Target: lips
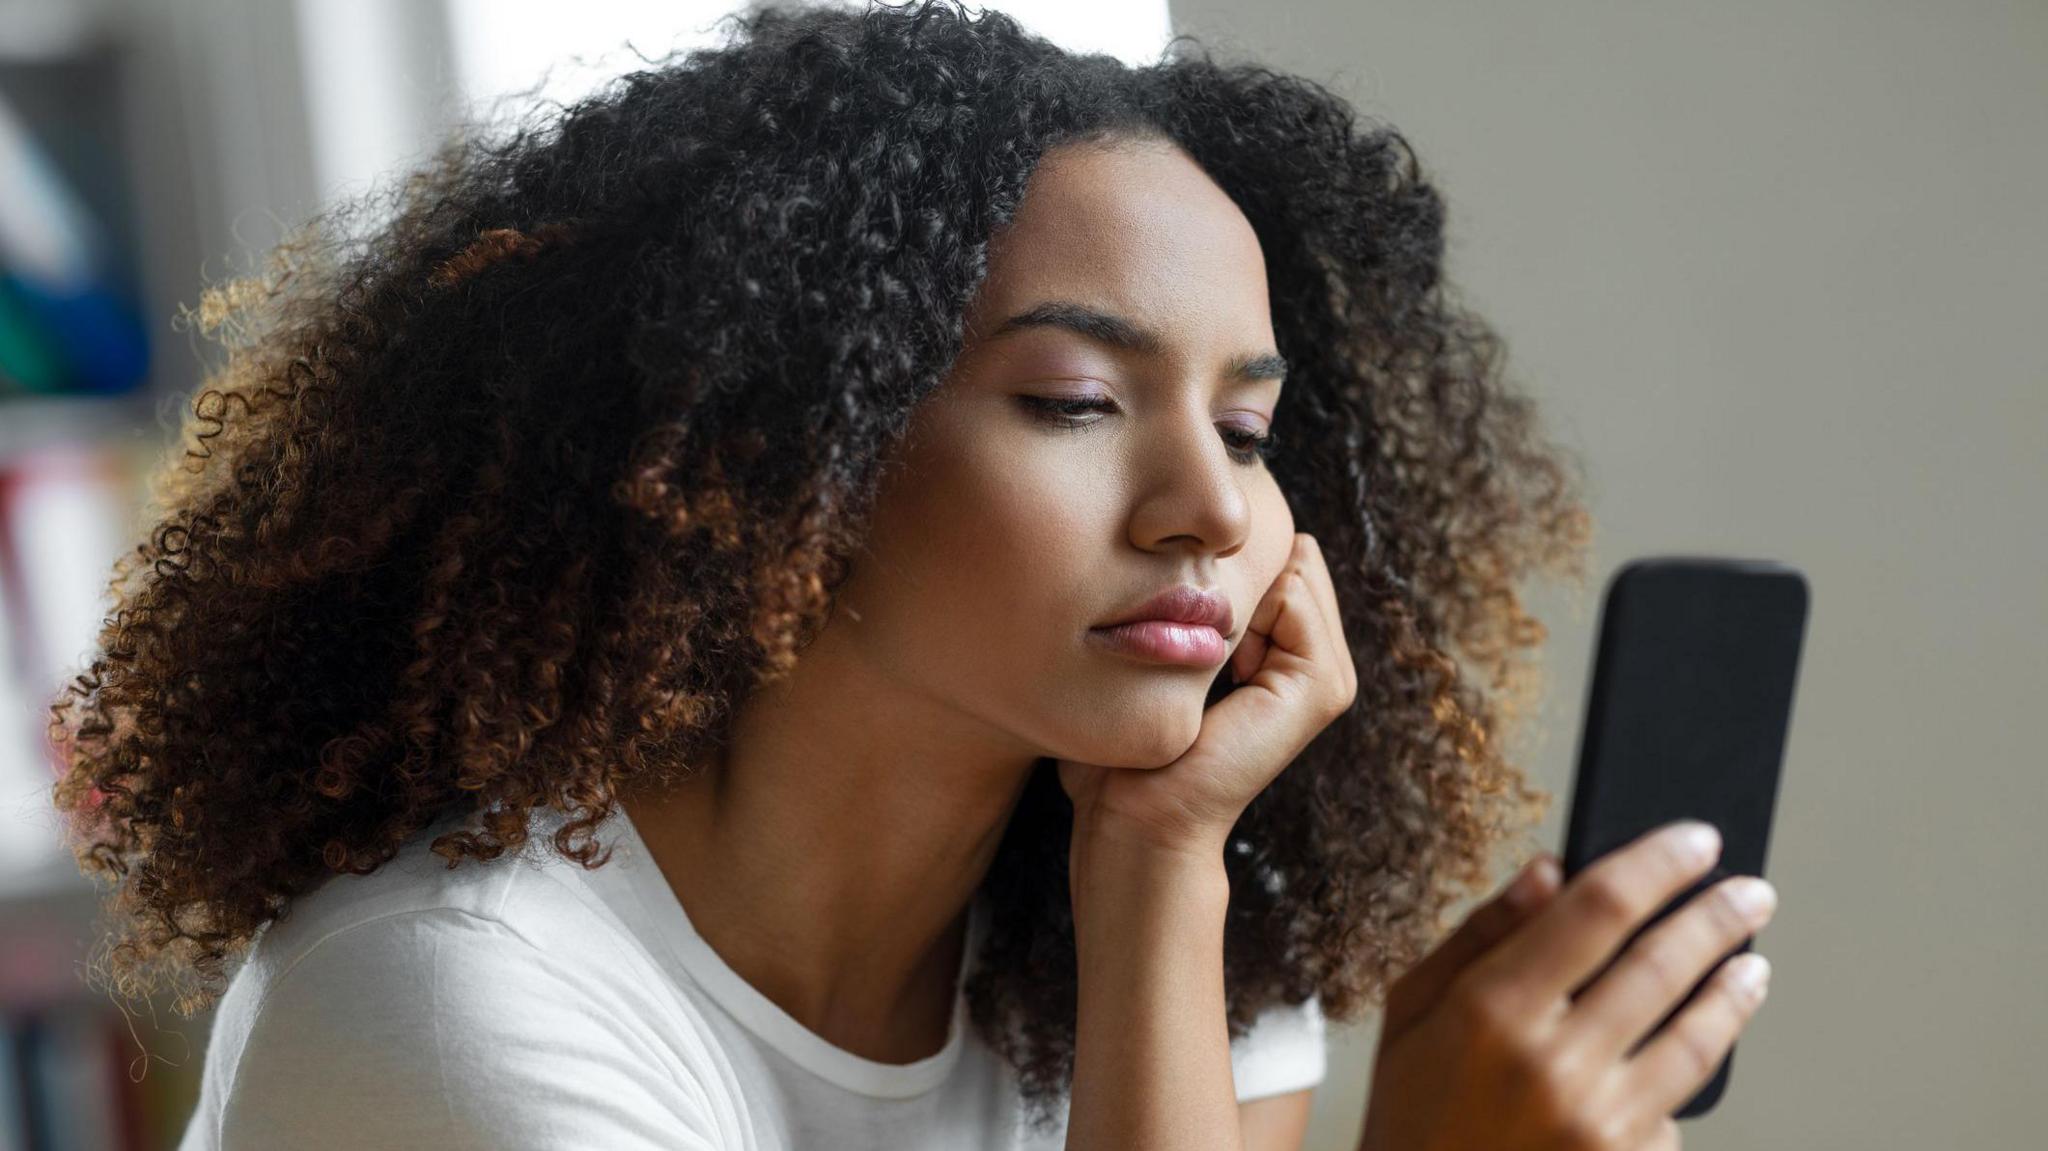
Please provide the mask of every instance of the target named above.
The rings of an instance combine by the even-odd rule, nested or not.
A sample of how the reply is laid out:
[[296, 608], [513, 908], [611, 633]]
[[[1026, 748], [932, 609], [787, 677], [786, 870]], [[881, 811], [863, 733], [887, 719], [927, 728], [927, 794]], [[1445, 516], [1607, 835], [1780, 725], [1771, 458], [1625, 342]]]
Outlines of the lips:
[[1167, 589], [1110, 620], [1098, 625], [1096, 630], [1105, 630], [1123, 625], [1155, 621], [1183, 625], [1206, 625], [1227, 637], [1235, 626], [1229, 599], [1215, 592], [1184, 584]]
[[1213, 669], [1227, 660], [1230, 648], [1224, 636], [1212, 626], [1150, 619], [1089, 630], [1089, 639], [1119, 653], [1151, 662], [1187, 665]]

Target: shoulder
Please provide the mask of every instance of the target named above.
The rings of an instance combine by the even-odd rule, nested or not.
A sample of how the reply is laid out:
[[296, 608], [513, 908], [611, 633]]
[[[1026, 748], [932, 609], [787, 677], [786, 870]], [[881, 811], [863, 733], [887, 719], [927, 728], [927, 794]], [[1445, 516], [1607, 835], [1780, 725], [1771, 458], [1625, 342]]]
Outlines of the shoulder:
[[217, 1012], [207, 1075], [216, 1074], [222, 1148], [351, 1146], [711, 1148], [741, 1145], [729, 1139], [732, 1115], [708, 1026], [679, 1042], [673, 1032], [700, 1023], [652, 996], [645, 958], [635, 957], [631, 937], [555, 870], [523, 855], [448, 867], [424, 848], [365, 876], [339, 876], [308, 895], [260, 936]]
[[[527, 967], [535, 956], [581, 955], [627, 943], [629, 934], [571, 873], [580, 870], [537, 839], [529, 839], [520, 851], [491, 860], [464, 859], [453, 867], [430, 850], [433, 834], [452, 826], [444, 820], [409, 842], [404, 851], [367, 875], [338, 875], [292, 901], [281, 917], [266, 926], [244, 965], [248, 978], [266, 989], [289, 978], [294, 969], [315, 955], [354, 950], [373, 961], [406, 966], [425, 949], [452, 947], [465, 961]], [[488, 939], [519, 944], [511, 947], [472, 946]]]

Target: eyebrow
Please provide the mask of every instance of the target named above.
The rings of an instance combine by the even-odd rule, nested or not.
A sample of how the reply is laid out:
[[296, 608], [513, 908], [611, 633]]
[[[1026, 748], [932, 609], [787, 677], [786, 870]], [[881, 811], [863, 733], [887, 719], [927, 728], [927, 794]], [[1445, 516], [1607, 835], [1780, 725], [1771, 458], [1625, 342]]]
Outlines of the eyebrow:
[[[1094, 341], [1122, 350], [1156, 357], [1165, 354], [1166, 342], [1158, 332], [1119, 316], [1068, 300], [1049, 300], [1034, 305], [1004, 320], [988, 339], [994, 339], [1030, 328], [1053, 327], [1068, 330]], [[1225, 365], [1225, 378], [1234, 381], [1284, 380], [1288, 371], [1287, 361], [1276, 352], [1240, 354]]]

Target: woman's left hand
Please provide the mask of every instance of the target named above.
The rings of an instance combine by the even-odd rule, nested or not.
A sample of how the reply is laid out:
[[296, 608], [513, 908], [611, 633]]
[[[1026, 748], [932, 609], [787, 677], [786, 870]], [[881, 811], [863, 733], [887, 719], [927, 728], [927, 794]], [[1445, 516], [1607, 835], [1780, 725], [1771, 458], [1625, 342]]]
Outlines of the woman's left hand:
[[1356, 695], [1357, 677], [1328, 568], [1318, 543], [1307, 533], [1296, 533], [1291, 557], [1258, 604], [1228, 665], [1239, 686], [1206, 709], [1196, 741], [1176, 761], [1157, 769], [1121, 768], [1057, 761], [1061, 785], [1074, 803], [1076, 839], [1085, 831], [1133, 835], [1149, 845], [1168, 850], [1218, 854], [1245, 808], [1325, 727], [1349, 708]]

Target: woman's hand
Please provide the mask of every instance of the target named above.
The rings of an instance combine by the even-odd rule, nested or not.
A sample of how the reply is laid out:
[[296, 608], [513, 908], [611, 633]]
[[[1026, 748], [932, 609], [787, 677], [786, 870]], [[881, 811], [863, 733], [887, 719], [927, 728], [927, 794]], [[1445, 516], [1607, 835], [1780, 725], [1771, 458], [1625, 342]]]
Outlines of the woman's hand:
[[1206, 708], [1194, 741], [1175, 761], [1159, 768], [1123, 768], [1059, 761], [1060, 782], [1075, 805], [1070, 863], [1077, 970], [1076, 1037], [1068, 1147], [1240, 1147], [1242, 1140], [1227, 1040], [1224, 948], [1231, 891], [1223, 845], [1247, 804], [1355, 698], [1356, 678], [1327, 569], [1314, 539], [1298, 533], [1287, 563], [1256, 605], [1229, 665], [1241, 685]]
[[1240, 685], [1206, 710], [1196, 742], [1172, 764], [1154, 769], [1127, 769], [1058, 761], [1061, 786], [1074, 802], [1076, 827], [1134, 835], [1154, 848], [1217, 854], [1245, 808], [1325, 727], [1350, 706], [1357, 693], [1357, 674], [1343, 628], [1333, 584], [1320, 547], [1309, 533], [1296, 533], [1289, 561], [1258, 603], [1228, 667]]
[[[1684, 851], [1683, 826], [1670, 824], [1598, 859], [1559, 890], [1553, 856], [1532, 861], [1504, 894], [1487, 903], [1389, 990], [1361, 1151], [1444, 1151], [1481, 1147], [1499, 1151], [1677, 1151], [1681, 1138], [1671, 1114], [1706, 1084], [1762, 1000], [1762, 984], [1746, 994], [1732, 978], [1739, 963], [1716, 964], [1770, 919], [1772, 899], [1746, 911], [1729, 896], [1755, 877], [1735, 876], [1713, 885], [1638, 936], [1639, 927], [1708, 871], [1719, 854], [1718, 837], [1694, 855]], [[1697, 997], [1636, 1050], [1712, 967], [1718, 972]]]

